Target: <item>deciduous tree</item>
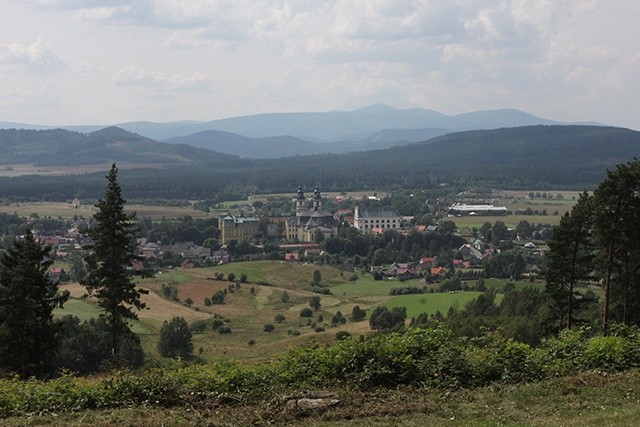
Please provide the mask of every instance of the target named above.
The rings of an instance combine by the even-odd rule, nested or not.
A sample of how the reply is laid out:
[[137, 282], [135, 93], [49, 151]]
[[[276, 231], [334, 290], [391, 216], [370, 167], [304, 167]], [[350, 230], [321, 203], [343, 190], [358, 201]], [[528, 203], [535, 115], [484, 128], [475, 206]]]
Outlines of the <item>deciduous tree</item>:
[[193, 351], [192, 334], [186, 321], [183, 317], [173, 317], [169, 322], [165, 321], [160, 331], [160, 340], [158, 343], [158, 350], [162, 356], [175, 358], [176, 357], [186, 357], [191, 355]]

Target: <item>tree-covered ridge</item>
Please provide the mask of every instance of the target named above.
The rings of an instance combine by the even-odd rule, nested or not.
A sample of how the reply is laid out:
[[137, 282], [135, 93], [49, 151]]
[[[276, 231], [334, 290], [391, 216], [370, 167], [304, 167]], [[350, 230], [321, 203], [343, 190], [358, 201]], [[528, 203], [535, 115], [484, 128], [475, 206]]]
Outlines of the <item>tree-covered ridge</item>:
[[59, 129], [51, 130], [0, 130], [0, 156], [5, 164], [32, 163], [39, 165], [84, 165], [116, 161], [142, 163], [188, 164], [205, 161], [214, 162], [222, 160], [231, 160], [236, 157], [216, 153], [183, 144], [166, 144], [114, 127], [110, 127], [92, 133], [86, 134]]
[[[606, 170], [640, 156], [640, 132], [619, 128], [588, 126], [533, 126], [527, 127], [464, 132], [451, 134], [420, 143], [380, 150], [338, 155], [332, 154], [293, 157], [278, 159], [242, 159], [184, 145], [177, 146], [145, 140], [113, 143], [114, 137], [107, 138], [100, 135], [125, 132], [114, 128], [90, 134], [104, 142], [91, 152], [93, 161], [111, 162], [126, 155], [127, 163], [142, 158], [141, 167], [152, 159], [168, 165], [167, 157], [189, 158], [189, 166], [175, 160], [173, 167], [162, 170], [145, 169], [122, 171], [128, 198], [150, 198], [228, 200], [231, 195], [243, 197], [255, 192], [293, 192], [300, 185], [310, 187], [320, 184], [324, 191], [342, 191], [387, 188], [436, 188], [445, 183], [451, 186], [479, 185], [508, 188], [592, 188], [605, 177]], [[76, 176], [0, 178], [0, 198], [21, 199], [69, 200], [74, 197], [98, 198], [101, 190], [101, 174]], [[82, 151], [77, 158], [69, 154], [65, 158], [78, 163], [90, 151]], [[150, 151], [156, 145], [172, 154]], [[61, 159], [54, 153], [48, 153], [50, 159]]]
[[[532, 187], [540, 181], [555, 185], [596, 184], [603, 178], [606, 169], [640, 156], [640, 132], [619, 128], [588, 126], [531, 126], [525, 127], [470, 131], [450, 134], [419, 143], [379, 150], [351, 154], [343, 156], [333, 155], [301, 157], [287, 160], [288, 167], [319, 170], [330, 180], [342, 179], [367, 185], [388, 185], [421, 186], [435, 177], [444, 181], [461, 179], [505, 185], [520, 185]], [[283, 168], [283, 162], [273, 161], [266, 163], [276, 169]]]

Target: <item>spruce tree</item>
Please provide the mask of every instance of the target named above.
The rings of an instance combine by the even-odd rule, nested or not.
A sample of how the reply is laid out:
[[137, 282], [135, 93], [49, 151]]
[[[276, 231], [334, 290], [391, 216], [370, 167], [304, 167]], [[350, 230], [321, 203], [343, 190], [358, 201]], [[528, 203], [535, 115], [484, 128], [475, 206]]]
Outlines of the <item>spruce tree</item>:
[[42, 375], [48, 372], [50, 362], [57, 349], [59, 339], [57, 326], [53, 323], [53, 310], [57, 307], [61, 307], [68, 297], [68, 293], [59, 294], [57, 284], [52, 283], [49, 277], [48, 270], [52, 262], [49, 256], [50, 248], [41, 246], [28, 229], [24, 238], [15, 240], [12, 248], [3, 253], [0, 259], [0, 369], [17, 373], [23, 378], [33, 375]]
[[145, 308], [145, 304], [141, 301], [141, 294], [149, 292], [137, 288], [133, 282], [128, 269], [137, 258], [135, 254], [135, 235], [137, 228], [133, 220], [136, 215], [124, 213], [125, 201], [122, 196], [120, 186], [117, 179], [118, 169], [114, 163], [107, 177], [108, 184], [105, 198], [98, 201], [95, 206], [98, 210], [93, 217], [94, 221], [84, 233], [90, 238], [89, 253], [85, 258], [87, 275], [82, 282], [90, 295], [95, 295], [111, 330], [111, 347], [114, 358], [118, 358], [121, 340], [129, 331], [128, 321], [138, 317], [134, 309], [140, 310]]

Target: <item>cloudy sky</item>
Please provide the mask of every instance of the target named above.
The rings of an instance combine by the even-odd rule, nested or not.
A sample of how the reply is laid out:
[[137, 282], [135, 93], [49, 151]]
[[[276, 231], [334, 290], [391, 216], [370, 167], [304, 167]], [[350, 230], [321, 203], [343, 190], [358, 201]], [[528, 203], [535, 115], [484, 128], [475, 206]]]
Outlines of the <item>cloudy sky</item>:
[[45, 124], [107, 124], [130, 121], [208, 120], [249, 114], [274, 112], [350, 110], [381, 102], [398, 108], [426, 108], [452, 114], [484, 109], [517, 108], [545, 118], [568, 121], [597, 121], [640, 130], [640, 24], [640, 1], [634, 0], [347, 0], [343, 1], [293, 0], [287, 1], [229, 0], [1, 0], [0, 11], [0, 121]]

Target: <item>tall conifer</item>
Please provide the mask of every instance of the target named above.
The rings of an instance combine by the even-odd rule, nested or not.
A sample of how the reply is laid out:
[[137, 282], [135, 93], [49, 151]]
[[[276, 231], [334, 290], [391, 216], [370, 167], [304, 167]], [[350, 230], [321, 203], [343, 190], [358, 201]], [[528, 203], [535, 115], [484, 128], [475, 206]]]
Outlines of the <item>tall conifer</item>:
[[53, 321], [53, 311], [57, 306], [61, 307], [68, 297], [68, 293], [60, 294], [57, 286], [49, 278], [48, 269], [52, 263], [49, 253], [50, 247], [42, 247], [28, 229], [24, 238], [15, 240], [13, 247], [0, 256], [0, 369], [17, 373], [23, 377], [46, 374], [49, 368], [49, 363], [58, 346], [58, 329]]
[[114, 163], [107, 177], [108, 184], [105, 198], [99, 200], [95, 206], [97, 210], [94, 216], [94, 221], [86, 231], [86, 235], [91, 239], [90, 252], [85, 258], [87, 274], [83, 282], [90, 295], [95, 295], [107, 321], [111, 329], [112, 355], [117, 358], [119, 353], [121, 337], [128, 332], [129, 327], [127, 321], [138, 317], [134, 309], [140, 310], [146, 308], [140, 297], [146, 291], [136, 288], [129, 273], [128, 269], [137, 258], [135, 254], [135, 235], [137, 228], [133, 221], [135, 215], [124, 213], [125, 201], [122, 196], [120, 186], [117, 179], [118, 169]]

